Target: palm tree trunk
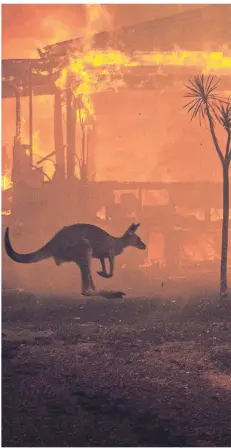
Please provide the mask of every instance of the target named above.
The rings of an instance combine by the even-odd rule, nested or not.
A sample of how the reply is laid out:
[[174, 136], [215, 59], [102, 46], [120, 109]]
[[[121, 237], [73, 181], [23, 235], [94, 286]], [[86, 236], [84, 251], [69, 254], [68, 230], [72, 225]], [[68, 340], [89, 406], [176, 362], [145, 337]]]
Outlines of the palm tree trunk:
[[223, 163], [223, 211], [222, 234], [221, 258], [220, 282], [220, 299], [227, 297], [227, 264], [228, 244], [228, 240], [229, 218], [229, 166], [230, 160], [225, 159]]

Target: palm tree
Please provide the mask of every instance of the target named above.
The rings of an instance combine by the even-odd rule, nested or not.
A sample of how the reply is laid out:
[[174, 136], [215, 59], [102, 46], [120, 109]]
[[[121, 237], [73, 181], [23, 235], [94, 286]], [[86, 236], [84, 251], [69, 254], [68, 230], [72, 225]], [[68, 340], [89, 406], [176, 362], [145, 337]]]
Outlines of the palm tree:
[[[221, 258], [220, 275], [220, 297], [222, 298], [227, 297], [227, 264], [228, 242], [229, 214], [229, 169], [231, 157], [231, 105], [229, 98], [225, 99], [218, 96], [217, 89], [220, 80], [212, 76], [204, 77], [205, 75], [195, 76], [193, 80], [189, 80], [189, 85], [187, 85], [188, 93], [184, 96], [191, 99], [185, 106], [191, 114], [191, 120], [198, 116], [200, 120], [207, 120], [214, 147], [217, 153], [222, 166], [223, 178], [223, 210], [222, 233]], [[223, 150], [218, 140], [216, 126], [218, 125], [222, 126], [226, 134]]]

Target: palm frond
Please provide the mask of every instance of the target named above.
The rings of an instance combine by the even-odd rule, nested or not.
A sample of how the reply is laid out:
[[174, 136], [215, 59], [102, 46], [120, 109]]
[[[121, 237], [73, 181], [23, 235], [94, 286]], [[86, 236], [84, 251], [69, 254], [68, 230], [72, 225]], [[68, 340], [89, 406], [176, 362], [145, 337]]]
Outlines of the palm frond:
[[[191, 100], [191, 101], [184, 105], [183, 108], [185, 108], [189, 106], [190, 105], [195, 102], [195, 100]], [[196, 100], [199, 101], [199, 100], [200, 99]], [[186, 97], [186, 96], [185, 95], [185, 97]]]
[[231, 130], [231, 104], [228, 97], [228, 100], [224, 102], [220, 102], [218, 106], [217, 107], [219, 113], [220, 121], [220, 122], [225, 129], [230, 132]]
[[221, 110], [218, 111], [215, 107], [215, 104], [219, 101], [221, 101], [220, 97], [217, 95], [216, 90], [220, 80], [214, 76], [210, 75], [206, 78], [203, 74], [195, 76], [193, 80], [189, 80], [188, 85], [187, 83], [186, 87], [188, 91], [185, 97], [191, 99], [185, 106], [184, 106], [191, 115], [191, 120], [198, 115], [200, 120], [205, 118], [210, 109], [212, 119], [214, 117], [219, 122], [221, 115]]
[[194, 106], [194, 110], [192, 114], [191, 120], [197, 116], [198, 112], [202, 113], [203, 115], [203, 104], [202, 100], [199, 100], [197, 105]]

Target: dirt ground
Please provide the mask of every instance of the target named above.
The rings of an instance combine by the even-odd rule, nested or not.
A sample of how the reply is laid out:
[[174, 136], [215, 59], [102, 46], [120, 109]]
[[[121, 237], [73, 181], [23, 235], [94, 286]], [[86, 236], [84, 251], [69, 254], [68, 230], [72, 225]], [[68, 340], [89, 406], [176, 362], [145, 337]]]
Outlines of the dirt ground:
[[3, 446], [71, 447], [84, 446], [231, 446], [231, 299], [221, 306], [216, 298], [193, 298], [169, 300], [159, 298], [129, 298], [117, 299], [72, 297], [40, 296], [22, 292], [4, 291], [2, 305], [3, 319], [2, 366]]

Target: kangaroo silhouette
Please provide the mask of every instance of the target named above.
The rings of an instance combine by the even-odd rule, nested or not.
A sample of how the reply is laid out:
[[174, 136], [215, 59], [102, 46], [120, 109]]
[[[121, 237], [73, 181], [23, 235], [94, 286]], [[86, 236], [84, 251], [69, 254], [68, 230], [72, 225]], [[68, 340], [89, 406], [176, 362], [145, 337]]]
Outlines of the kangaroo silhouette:
[[[49, 258], [53, 258], [57, 266], [65, 262], [75, 262], [79, 267], [81, 272], [82, 290], [82, 295], [88, 295], [90, 291], [95, 291], [95, 287], [91, 273], [91, 264], [92, 258], [100, 259], [102, 267], [102, 271], [96, 272], [101, 276], [105, 278], [112, 278], [114, 271], [114, 261], [115, 257], [123, 252], [126, 247], [135, 247], [139, 249], [144, 250], [146, 246], [139, 236], [135, 233], [140, 224], [133, 223], [125, 232], [121, 237], [114, 237], [99, 227], [91, 224], [76, 224], [62, 228], [51, 240], [38, 250], [32, 253], [22, 254], [17, 253], [12, 247], [9, 237], [9, 228], [6, 229], [5, 236], [5, 248], [6, 252], [11, 259], [18, 263], [35, 263]], [[107, 273], [105, 259], [109, 259], [110, 271], [111, 272]]]

